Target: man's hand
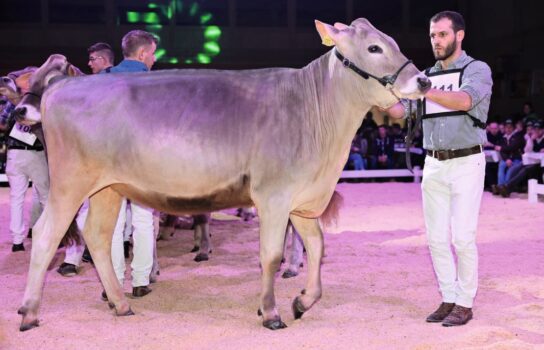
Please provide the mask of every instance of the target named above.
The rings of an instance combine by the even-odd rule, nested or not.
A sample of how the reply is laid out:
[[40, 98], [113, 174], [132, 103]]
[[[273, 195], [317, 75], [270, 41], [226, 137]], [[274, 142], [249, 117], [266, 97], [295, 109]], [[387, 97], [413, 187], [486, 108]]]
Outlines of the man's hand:
[[495, 151], [496, 151], [500, 152], [501, 150], [501, 146], [495, 146]]
[[512, 165], [513, 164], [511, 159], [507, 159], [505, 162], [507, 167], [511, 167]]

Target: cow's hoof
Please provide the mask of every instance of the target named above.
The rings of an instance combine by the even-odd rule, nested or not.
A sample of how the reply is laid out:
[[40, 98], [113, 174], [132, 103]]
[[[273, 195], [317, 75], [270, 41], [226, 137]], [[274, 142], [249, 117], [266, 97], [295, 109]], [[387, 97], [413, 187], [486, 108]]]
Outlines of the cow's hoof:
[[201, 249], [200, 248], [199, 246], [194, 246], [190, 252], [192, 253], [197, 252]]
[[292, 310], [294, 318], [295, 319], [300, 319], [303, 315], [305, 311], [308, 311], [300, 301], [298, 297], [296, 297], [293, 302], [292, 305]]
[[209, 259], [208, 255], [203, 253], [200, 253], [196, 255], [194, 259], [195, 262], [208, 261]]
[[35, 328], [39, 326], [39, 322], [38, 320], [34, 320], [29, 322], [24, 322], [24, 319], [20, 326], [19, 330], [22, 332]]
[[282, 275], [282, 278], [286, 279], [289, 278], [294, 277], [298, 275], [298, 272], [295, 272], [290, 270], [286, 270]]
[[128, 310], [128, 311], [121, 313], [117, 311], [116, 312], [116, 316], [131, 316], [136, 314], [131, 310], [130, 306]]
[[280, 329], [287, 328], [287, 325], [280, 319], [276, 319], [278, 320], [271, 320], [263, 321], [263, 326], [271, 330], [276, 330]]

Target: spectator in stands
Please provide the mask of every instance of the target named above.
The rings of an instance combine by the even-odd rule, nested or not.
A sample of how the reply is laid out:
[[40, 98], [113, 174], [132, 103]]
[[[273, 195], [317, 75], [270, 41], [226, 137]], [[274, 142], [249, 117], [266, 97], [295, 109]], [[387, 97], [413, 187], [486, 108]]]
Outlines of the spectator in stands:
[[364, 118], [360, 129], [363, 131], [367, 129], [377, 130], [378, 128], [378, 126], [376, 122], [374, 121], [372, 112], [368, 111]]
[[89, 47], [87, 50], [89, 56], [88, 65], [91, 69], [93, 74], [97, 74], [103, 71], [108, 72], [112, 67], [114, 63], [114, 53], [110, 45], [106, 43], [99, 42]]
[[498, 195], [499, 193], [498, 186], [503, 185], [509, 181], [513, 173], [519, 169], [515, 169], [522, 166], [522, 154], [525, 144], [523, 132], [518, 131], [514, 131], [514, 123], [512, 119], [507, 119], [505, 122], [505, 132], [500, 145], [496, 146], [495, 150], [499, 151], [501, 155], [501, 159], [499, 163], [498, 172], [498, 185], [493, 185], [492, 190], [493, 194]]
[[358, 132], [352, 141], [349, 158], [348, 161], [348, 165], [352, 165], [353, 170], [363, 170], [367, 168], [366, 163], [366, 155], [368, 147], [367, 140], [362, 137]]
[[394, 142], [391, 136], [388, 135], [387, 125], [380, 125], [378, 128], [378, 134], [369, 150], [369, 169], [393, 169], [393, 164]]
[[521, 118], [522, 122], [526, 124], [529, 121], [535, 122], [539, 120], [539, 116], [535, 113], [533, 106], [531, 102], [525, 102], [522, 109], [522, 113]]
[[[514, 172], [509, 180], [504, 184], [499, 186], [498, 189], [502, 197], [509, 197], [511, 192], [524, 181], [530, 178], [542, 179], [542, 168], [539, 162], [535, 164], [528, 164], [518, 168], [518, 171]], [[533, 129], [531, 130], [524, 149], [525, 153], [533, 152], [540, 153], [544, 153], [544, 126], [539, 120], [533, 123]]]
[[487, 136], [487, 141], [484, 145], [484, 149], [489, 150], [494, 150], [496, 146], [498, 146], [500, 143], [503, 137], [502, 133], [500, 131], [499, 126], [497, 122], [492, 122], [488, 124], [486, 132]]
[[405, 139], [405, 135], [399, 123], [393, 123], [390, 130], [390, 135], [393, 141], [393, 145], [394, 150], [393, 157], [393, 168], [400, 169], [406, 168], [405, 153], [400, 150], [404, 150], [406, 146]]

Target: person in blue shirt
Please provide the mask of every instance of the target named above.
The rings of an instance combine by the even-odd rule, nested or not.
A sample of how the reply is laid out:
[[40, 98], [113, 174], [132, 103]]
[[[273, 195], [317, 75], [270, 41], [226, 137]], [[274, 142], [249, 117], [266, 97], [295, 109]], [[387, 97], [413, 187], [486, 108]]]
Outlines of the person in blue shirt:
[[[135, 203], [130, 203], [132, 215], [133, 237], [133, 259], [131, 264], [132, 274], [133, 297], [143, 297], [152, 291], [149, 287], [151, 273], [153, 265], [153, 254], [155, 247], [153, 212], [151, 208], [143, 207]], [[122, 49], [124, 60], [110, 69], [101, 70], [100, 74], [111, 74], [149, 71], [155, 62], [155, 53], [158, 42], [157, 38], [150, 33], [140, 30], [132, 30], [122, 38]], [[123, 286], [125, 269], [124, 244], [124, 237], [123, 233], [126, 219], [126, 209], [127, 203], [125, 199], [121, 207], [120, 214], [114, 232], [112, 243], [112, 260], [115, 272], [119, 281]], [[103, 291], [102, 299], [107, 301], [107, 295]]]

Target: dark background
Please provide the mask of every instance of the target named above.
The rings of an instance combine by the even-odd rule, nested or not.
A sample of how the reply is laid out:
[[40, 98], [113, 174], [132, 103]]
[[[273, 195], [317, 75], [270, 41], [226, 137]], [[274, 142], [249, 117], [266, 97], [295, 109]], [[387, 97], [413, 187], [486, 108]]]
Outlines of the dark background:
[[[30, 65], [40, 66], [52, 52], [64, 54], [74, 64], [88, 74], [86, 47], [101, 40], [110, 43], [116, 52], [116, 63], [121, 59], [120, 42], [123, 35], [134, 28], [155, 31], [161, 37], [161, 47], [168, 53], [153, 69], [196, 67], [237, 69], [278, 66], [301, 67], [328, 50], [322, 45], [313, 23], [314, 18], [331, 24], [338, 22], [350, 23], [355, 18], [366, 17], [379, 29], [393, 37], [407, 56], [421, 69], [434, 64], [428, 36], [428, 22], [430, 17], [438, 11], [449, 9], [461, 12], [465, 16], [467, 31], [463, 46], [469, 55], [487, 62], [492, 68], [494, 81], [493, 98], [489, 115], [491, 119], [500, 119], [520, 112], [524, 101], [531, 101], [541, 116], [544, 109], [544, 63], [542, 58], [544, 26], [541, 16], [542, 1], [499, 0], [495, 1], [469, 0], [390, 0], [386, 1], [336, 0], [162, 0], [153, 1], [132, 0], [0, 0], [0, 75]], [[208, 25], [219, 26], [221, 34], [212, 45], [221, 50], [208, 56], [210, 64], [198, 64], [196, 58], [200, 53], [205, 52], [203, 32]], [[128, 12], [136, 13], [136, 20], [129, 19]], [[178, 60], [175, 64], [165, 62]]]

